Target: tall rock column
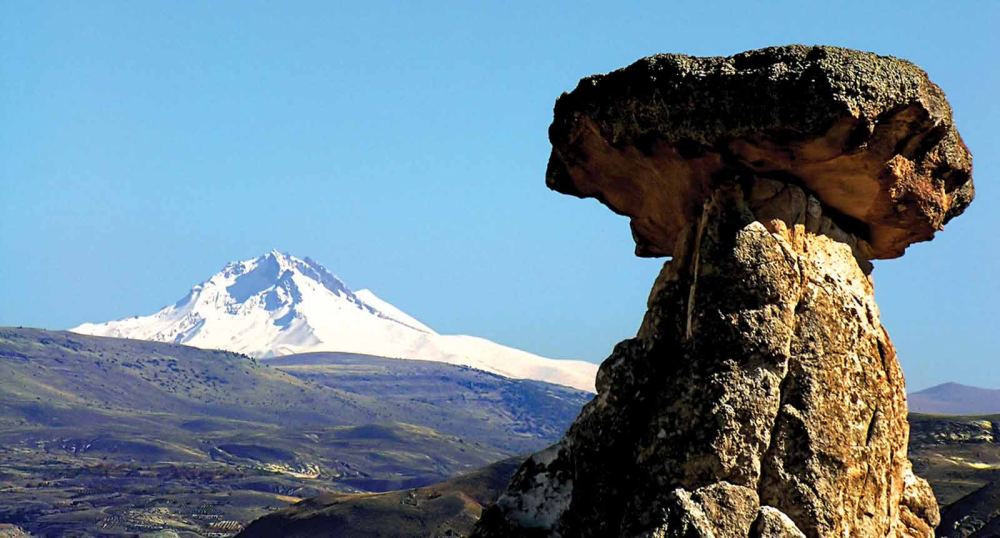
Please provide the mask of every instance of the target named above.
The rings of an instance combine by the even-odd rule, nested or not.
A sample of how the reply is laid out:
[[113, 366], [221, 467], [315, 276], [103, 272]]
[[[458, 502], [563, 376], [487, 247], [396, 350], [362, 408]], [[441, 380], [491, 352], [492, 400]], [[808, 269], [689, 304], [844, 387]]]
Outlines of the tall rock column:
[[932, 536], [939, 512], [928, 483], [913, 475], [906, 453], [908, 431], [903, 377], [873, 298], [870, 260], [900, 256], [910, 243], [928, 239], [972, 200], [971, 158], [954, 127], [945, 97], [920, 69], [902, 60], [837, 48], [793, 46], [752, 51], [724, 59], [659, 54], [607, 75], [591, 77], [558, 100], [550, 136], [554, 146], [547, 177], [549, 186], [564, 193], [597, 198], [615, 211], [630, 216], [638, 255], [672, 255], [654, 284], [645, 318], [636, 337], [618, 344], [597, 375], [597, 395], [558, 444], [527, 459], [505, 494], [484, 513], [476, 537], [559, 537]]

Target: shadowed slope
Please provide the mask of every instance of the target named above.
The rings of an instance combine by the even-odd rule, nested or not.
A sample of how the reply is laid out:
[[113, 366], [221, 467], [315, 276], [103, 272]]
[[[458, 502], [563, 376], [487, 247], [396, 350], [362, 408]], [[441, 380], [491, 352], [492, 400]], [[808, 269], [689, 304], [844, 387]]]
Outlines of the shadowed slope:
[[263, 538], [279, 536], [290, 538], [361, 537], [421, 538], [451, 536], [466, 536], [480, 516], [483, 506], [495, 500], [521, 462], [519, 458], [508, 459], [448, 481], [417, 489], [365, 495], [325, 495], [310, 499], [256, 521], [240, 534], [240, 538]]

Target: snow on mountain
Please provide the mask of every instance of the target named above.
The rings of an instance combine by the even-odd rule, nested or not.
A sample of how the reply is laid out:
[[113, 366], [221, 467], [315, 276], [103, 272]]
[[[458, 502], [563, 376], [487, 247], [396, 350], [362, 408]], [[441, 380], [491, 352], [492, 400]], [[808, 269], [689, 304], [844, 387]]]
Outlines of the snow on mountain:
[[218, 273], [206, 281], [193, 287], [185, 297], [153, 314], [102, 323], [85, 323], [69, 330], [82, 334], [169, 342], [211, 349], [224, 349], [263, 358], [306, 352], [337, 351], [397, 358], [429, 360], [469, 366], [509, 377], [541, 380], [593, 392], [597, 365], [583, 361], [549, 359], [477, 337], [462, 335], [442, 335], [379, 297], [369, 290], [353, 291], [321, 265], [307, 257], [302, 259], [275, 250], [260, 257], [228, 264]]
[[367, 305], [371, 306], [380, 312], [384, 316], [421, 331], [429, 333], [435, 333], [432, 329], [394, 306], [375, 295], [371, 290], [363, 289], [355, 292], [355, 296]]

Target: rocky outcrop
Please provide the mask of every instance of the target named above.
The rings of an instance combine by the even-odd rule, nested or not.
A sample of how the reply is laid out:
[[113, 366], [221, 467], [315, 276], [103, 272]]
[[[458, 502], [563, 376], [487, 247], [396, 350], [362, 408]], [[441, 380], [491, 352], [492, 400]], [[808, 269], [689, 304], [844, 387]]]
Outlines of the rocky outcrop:
[[477, 528], [478, 537], [562, 537], [931, 536], [940, 517], [928, 483], [913, 474], [908, 460], [905, 385], [894, 350], [880, 322], [870, 277], [870, 258], [899, 256], [910, 242], [926, 239], [972, 200], [971, 158], [954, 129], [942, 94], [916, 66], [899, 60], [834, 48], [784, 47], [713, 59], [658, 55], [603, 77], [586, 78], [573, 93], [560, 97], [550, 135], [554, 147], [548, 174], [549, 185], [564, 192], [595, 197], [631, 218], [640, 254], [672, 254], [653, 286], [647, 312], [636, 337], [619, 344], [597, 373], [597, 395], [558, 444], [526, 460], [496, 504], [486, 511]]
[[0, 523], [0, 538], [29, 538], [32, 536], [20, 528], [16, 526], [7, 524]]
[[892, 258], [902, 255], [907, 244], [925, 240], [972, 201], [971, 158], [952, 122], [951, 110], [942, 91], [916, 66], [904, 60], [833, 47], [791, 46], [750, 51], [727, 58], [704, 58], [667, 54], [645, 58], [624, 69], [583, 79], [574, 91], [559, 98], [549, 133], [553, 146], [547, 173], [548, 186], [563, 193], [598, 198], [615, 211], [630, 216], [639, 256], [672, 256], [677, 238], [696, 215], [720, 177], [742, 172], [801, 184], [866, 243], [868, 258]]

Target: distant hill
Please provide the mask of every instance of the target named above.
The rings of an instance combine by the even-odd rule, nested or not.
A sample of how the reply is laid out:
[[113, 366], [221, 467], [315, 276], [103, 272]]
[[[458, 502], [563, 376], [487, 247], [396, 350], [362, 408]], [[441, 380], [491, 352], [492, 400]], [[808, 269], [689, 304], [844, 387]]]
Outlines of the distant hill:
[[539, 380], [594, 392], [597, 365], [587, 361], [550, 359], [474, 336], [439, 334], [428, 326], [367, 290], [353, 291], [324, 267], [308, 257], [301, 259], [279, 251], [272, 251], [256, 258], [229, 263], [218, 273], [192, 288], [183, 298], [153, 314], [100, 323], [84, 323], [70, 330], [76, 333], [184, 344], [207, 349], [220, 349], [243, 353], [260, 358], [318, 351], [355, 353], [394, 358], [428, 360], [467, 366], [513, 378]]
[[534, 451], [557, 440], [591, 395], [582, 391], [536, 381], [512, 379], [466, 367], [440, 363], [332, 353], [289, 355], [265, 363], [244, 355], [155, 342], [98, 337], [43, 330], [0, 328], [0, 520], [39, 535], [132, 535], [153, 530], [231, 535], [252, 519], [301, 499], [329, 492], [357, 493], [421, 487], [514, 455]]
[[945, 383], [924, 390], [908, 394], [908, 404], [910, 412], [933, 414], [956, 415], [973, 415], [1000, 414], [1000, 390], [992, 389], [987, 389], [954, 383]]

